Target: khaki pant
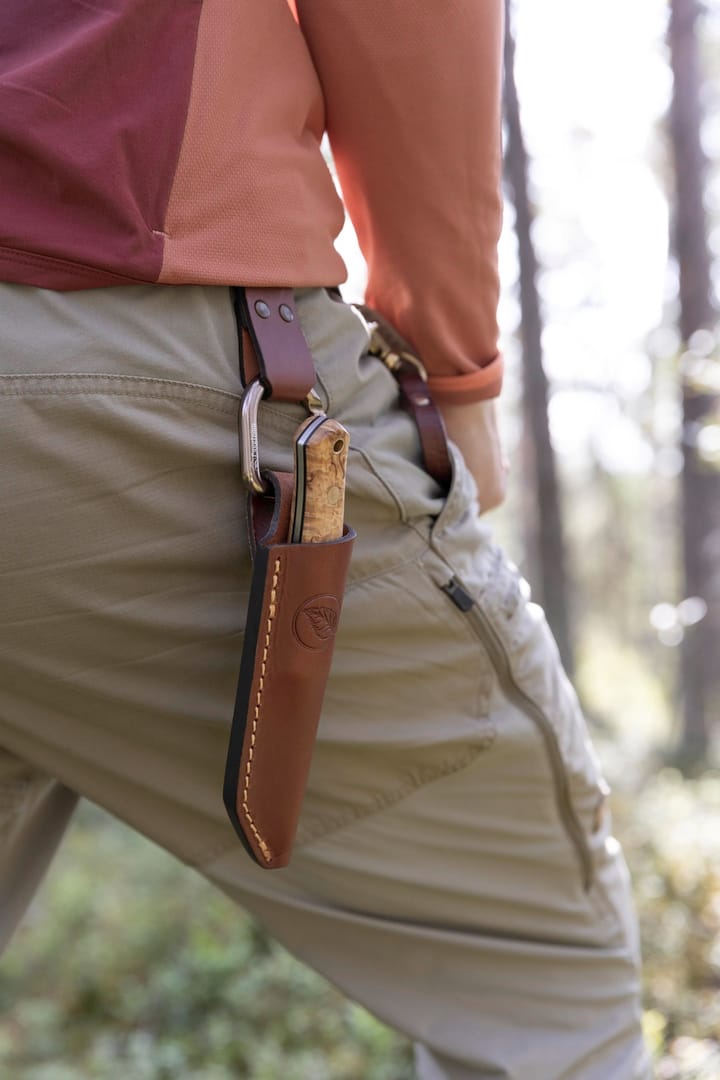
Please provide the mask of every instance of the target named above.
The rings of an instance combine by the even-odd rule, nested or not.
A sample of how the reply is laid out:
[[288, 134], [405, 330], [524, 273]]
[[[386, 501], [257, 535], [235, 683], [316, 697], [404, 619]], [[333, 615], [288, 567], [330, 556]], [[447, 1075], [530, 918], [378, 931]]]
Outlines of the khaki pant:
[[[7, 941], [43, 875], [79, 795], [93, 800], [194, 867], [260, 919], [284, 945], [417, 1044], [418, 1075], [425, 1080], [504, 1077], [514, 1080], [632, 1080], [649, 1075], [639, 1032], [637, 940], [626, 870], [602, 806], [605, 791], [577, 704], [541, 612], [475, 512], [473, 483], [460, 459], [446, 501], [420, 466], [414, 424], [397, 406], [394, 379], [366, 350], [366, 329], [355, 313], [315, 289], [298, 294], [302, 323], [316, 360], [321, 397], [352, 433], [347, 516], [359, 535], [296, 851], [288, 870], [263, 872], [245, 856], [222, 807], [221, 787], [250, 575], [238, 462], [237, 419], [239, 396], [236, 333], [228, 293], [221, 288], [140, 286], [66, 295], [6, 284], [0, 287], [0, 420], [3, 527], [0, 634], [0, 937]], [[290, 438], [302, 410], [268, 404], [261, 407], [261, 444], [264, 463], [288, 466]]]

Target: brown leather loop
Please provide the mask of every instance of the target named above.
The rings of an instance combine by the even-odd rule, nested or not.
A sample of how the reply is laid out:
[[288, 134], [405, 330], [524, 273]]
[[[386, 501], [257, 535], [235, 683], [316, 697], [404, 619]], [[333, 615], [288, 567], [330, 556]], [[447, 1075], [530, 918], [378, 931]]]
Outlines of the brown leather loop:
[[449, 491], [452, 478], [452, 464], [447, 444], [447, 436], [445, 426], [439, 410], [433, 401], [427, 384], [422, 378], [417, 369], [409, 362], [402, 361], [391, 369], [398, 383], [400, 394], [400, 403], [413, 418], [417, 426], [423, 463], [425, 469], [436, 481], [445, 493]]
[[[233, 298], [239, 323], [249, 336], [262, 383], [266, 390], [266, 397], [281, 402], [302, 402], [315, 384], [315, 371], [312, 356], [304, 337], [295, 305], [293, 291], [289, 288], [274, 288], [246, 287], [233, 289]], [[247, 386], [249, 372], [246, 356], [241, 356], [243, 380]]]
[[412, 347], [382, 315], [366, 305], [356, 305], [368, 322], [376, 323], [384, 339], [396, 355], [396, 360], [386, 365], [397, 380], [400, 396], [400, 403], [413, 418], [417, 426], [423, 463], [425, 468], [445, 493], [449, 492], [453, 471], [452, 462], [448, 447], [446, 429], [440, 412], [432, 397], [428, 384], [421, 373], [422, 367], [403, 357], [403, 353], [418, 359]]
[[263, 470], [262, 477], [268, 484], [267, 492], [260, 494], [249, 494], [248, 499], [248, 532], [253, 549], [253, 555], [258, 544], [285, 543], [288, 539], [290, 522], [294, 493], [294, 477], [292, 473]]

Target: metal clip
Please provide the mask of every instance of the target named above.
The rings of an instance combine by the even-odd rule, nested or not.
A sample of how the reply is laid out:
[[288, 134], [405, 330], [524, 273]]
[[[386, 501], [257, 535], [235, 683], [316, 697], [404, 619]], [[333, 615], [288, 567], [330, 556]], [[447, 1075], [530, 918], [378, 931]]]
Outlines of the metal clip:
[[259, 404], [266, 391], [258, 377], [248, 385], [243, 395], [241, 404], [240, 427], [241, 460], [243, 481], [250, 490], [260, 494], [266, 490], [266, 485], [260, 474], [258, 427], [258, 414]]
[[407, 363], [414, 367], [424, 383], [428, 381], [428, 375], [424, 366], [418, 357], [407, 351], [395, 351], [381, 332], [377, 323], [369, 323], [371, 337], [368, 352], [382, 360], [391, 372], [395, 372], [401, 367], [403, 363]]
[[322, 400], [314, 388], [309, 391], [304, 400], [304, 403], [307, 408], [310, 415], [324, 415]]

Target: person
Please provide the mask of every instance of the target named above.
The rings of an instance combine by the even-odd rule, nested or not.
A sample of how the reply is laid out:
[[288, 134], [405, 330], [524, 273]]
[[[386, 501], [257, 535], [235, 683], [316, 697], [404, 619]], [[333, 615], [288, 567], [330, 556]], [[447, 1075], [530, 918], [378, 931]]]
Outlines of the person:
[[[413, 1041], [421, 1080], [503, 1077], [526, 1080], [631, 1080], [648, 1075], [639, 1024], [638, 943], [627, 873], [605, 810], [606, 787], [545, 620], [481, 516], [501, 500], [506, 476], [494, 410], [503, 366], [497, 343], [497, 244], [501, 222], [500, 76], [503, 28], [502, 0], [425, 4], [412, 0], [184, 0], [101, 0], [92, 4], [4, 0], [0, 21], [0, 262], [3, 553], [0, 666], [0, 937], [7, 943], [44, 874], [80, 796], [92, 800], [193, 867], [259, 919], [285, 946]], [[237, 286], [292, 286], [324, 408], [351, 432], [346, 516], [358, 535], [295, 851], [287, 869], [266, 872], [246, 857], [222, 807], [221, 787], [250, 579], [250, 558], [238, 457], [239, 343], [229, 290]], [[368, 327], [356, 310], [328, 295], [346, 276], [334, 243], [344, 212], [321, 151], [328, 132], [344, 197], [368, 265], [368, 301], [419, 351], [450, 436], [455, 475], [447, 495], [421, 464], [416, 424], [398, 404], [396, 380], [368, 350]], [[259, 406], [262, 464], [286, 468], [301, 409], [269, 401]]]

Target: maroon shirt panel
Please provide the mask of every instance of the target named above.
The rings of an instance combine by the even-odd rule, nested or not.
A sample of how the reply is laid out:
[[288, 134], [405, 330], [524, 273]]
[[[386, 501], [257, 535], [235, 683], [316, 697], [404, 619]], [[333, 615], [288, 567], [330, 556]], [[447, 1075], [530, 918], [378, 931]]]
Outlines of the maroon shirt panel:
[[[190, 92], [201, 0], [0, 0], [0, 245], [5, 265], [17, 246], [20, 262], [28, 250], [49, 256], [46, 280], [62, 279], [75, 263], [138, 280], [157, 280], [162, 263], [164, 218], [181, 145]], [[53, 266], [52, 256], [63, 261]]]

